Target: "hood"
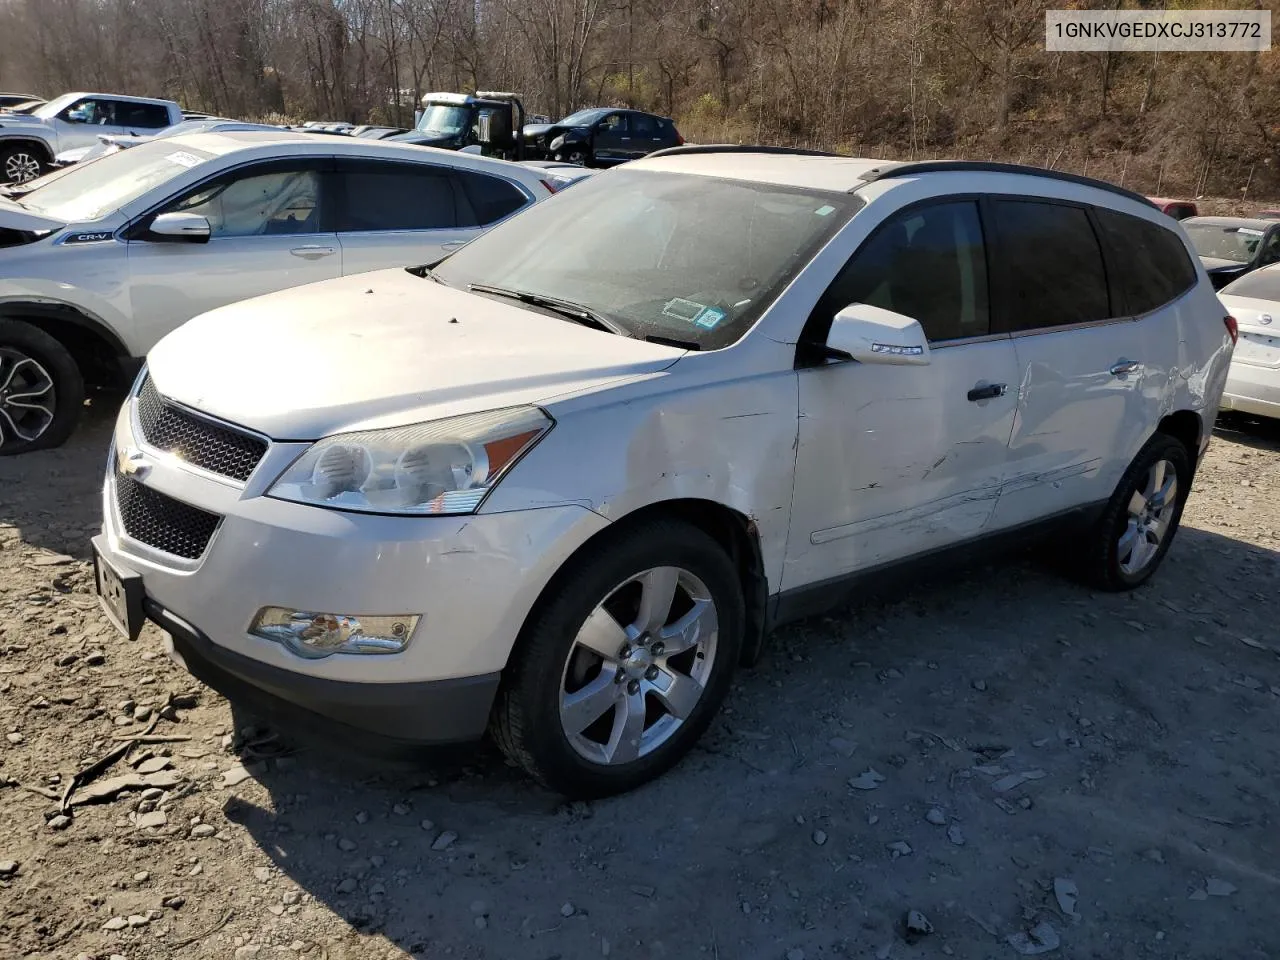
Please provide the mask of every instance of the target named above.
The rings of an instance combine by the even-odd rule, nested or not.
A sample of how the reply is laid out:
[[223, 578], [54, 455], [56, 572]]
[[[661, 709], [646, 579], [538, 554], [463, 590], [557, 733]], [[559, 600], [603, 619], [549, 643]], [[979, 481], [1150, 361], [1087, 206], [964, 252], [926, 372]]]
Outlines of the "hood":
[[15, 230], [45, 235], [65, 227], [66, 222], [29, 211], [14, 201], [0, 194], [0, 229]]
[[455, 143], [460, 139], [460, 135], [438, 133], [430, 133], [416, 130], [387, 137], [388, 141], [403, 142], [416, 145], [431, 146], [441, 146]]
[[609, 334], [486, 296], [474, 295], [395, 269], [322, 282], [227, 306], [199, 316], [165, 337], [147, 356], [151, 375], [159, 392], [204, 412], [260, 431], [277, 439], [312, 440], [337, 432], [393, 426], [520, 404], [545, 403], [557, 397], [661, 372], [681, 357], [683, 350]]
[[1207, 272], [1213, 273], [1230, 272], [1234, 270], [1244, 271], [1249, 265], [1235, 261], [1224, 259], [1205, 256], [1199, 257]]
[[30, 115], [10, 113], [2, 113], [0, 117], [0, 133], [11, 130], [26, 130], [52, 133], [52, 127], [46, 120]]
[[522, 129], [523, 137], [527, 140], [534, 140], [546, 134], [555, 125], [550, 123], [539, 123], [537, 124], [526, 124]]

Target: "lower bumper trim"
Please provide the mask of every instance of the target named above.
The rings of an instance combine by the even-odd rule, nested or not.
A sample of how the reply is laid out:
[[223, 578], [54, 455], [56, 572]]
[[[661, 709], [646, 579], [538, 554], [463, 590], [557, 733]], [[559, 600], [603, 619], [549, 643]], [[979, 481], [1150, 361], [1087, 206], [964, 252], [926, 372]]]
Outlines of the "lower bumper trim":
[[452, 679], [406, 683], [355, 683], [315, 677], [269, 665], [218, 646], [195, 627], [149, 598], [143, 601], [145, 616], [171, 636], [175, 653], [193, 676], [231, 701], [268, 720], [279, 721], [282, 727], [344, 741], [358, 747], [397, 746], [412, 747], [473, 741], [483, 736], [500, 678], [499, 673]]

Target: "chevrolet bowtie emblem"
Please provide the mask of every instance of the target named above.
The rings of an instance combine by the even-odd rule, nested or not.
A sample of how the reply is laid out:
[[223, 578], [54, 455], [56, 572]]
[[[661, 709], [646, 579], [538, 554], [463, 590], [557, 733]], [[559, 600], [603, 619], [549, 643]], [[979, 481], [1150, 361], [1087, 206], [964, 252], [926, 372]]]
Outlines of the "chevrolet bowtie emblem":
[[117, 455], [118, 470], [123, 474], [138, 479], [142, 479], [150, 472], [152, 465], [141, 451], [136, 449], [125, 449], [119, 451]]

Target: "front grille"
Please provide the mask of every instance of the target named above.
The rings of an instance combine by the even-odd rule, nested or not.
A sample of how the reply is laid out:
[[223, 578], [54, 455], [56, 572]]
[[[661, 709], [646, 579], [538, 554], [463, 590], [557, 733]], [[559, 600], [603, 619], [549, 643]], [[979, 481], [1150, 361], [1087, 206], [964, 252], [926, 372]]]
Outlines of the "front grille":
[[115, 476], [116, 500], [123, 527], [130, 538], [156, 549], [185, 559], [194, 560], [202, 556], [220, 521], [219, 516], [181, 502], [143, 485], [127, 475], [117, 472]]
[[191, 464], [218, 475], [245, 482], [265, 454], [268, 445], [261, 439], [194, 415], [167, 401], [158, 393], [151, 378], [147, 375], [137, 396], [137, 414], [143, 437], [151, 447], [170, 453]]

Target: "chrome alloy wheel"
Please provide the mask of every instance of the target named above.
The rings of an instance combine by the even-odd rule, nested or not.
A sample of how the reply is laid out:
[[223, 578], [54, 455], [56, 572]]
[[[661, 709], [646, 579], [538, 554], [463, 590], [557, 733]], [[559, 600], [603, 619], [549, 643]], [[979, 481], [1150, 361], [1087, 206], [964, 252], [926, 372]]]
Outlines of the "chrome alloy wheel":
[[14, 348], [0, 346], [0, 445], [9, 440], [33, 442], [46, 432], [55, 420], [56, 398], [54, 383], [50, 374], [39, 362]]
[[40, 174], [40, 164], [36, 157], [26, 152], [15, 152], [8, 155], [4, 162], [3, 177], [0, 177], [0, 182], [6, 181], [15, 184], [21, 184], [37, 178]]
[[671, 738], [700, 702], [714, 665], [718, 634], [718, 612], [707, 586], [688, 570], [666, 565], [640, 572], [611, 591], [594, 609], [579, 629], [562, 673], [559, 716], [568, 741], [580, 756], [599, 765], [619, 765], [646, 756]]
[[1128, 521], [1117, 543], [1117, 558], [1121, 571], [1128, 576], [1135, 576], [1143, 572], [1158, 553], [1174, 517], [1178, 495], [1177, 471], [1175, 465], [1167, 459], [1157, 460], [1149, 469], [1144, 484], [1134, 492], [1127, 507]]

